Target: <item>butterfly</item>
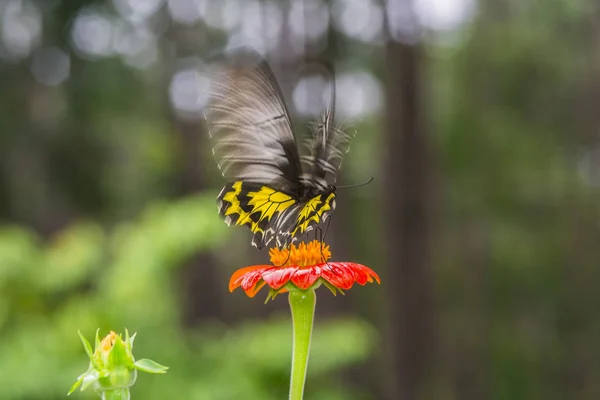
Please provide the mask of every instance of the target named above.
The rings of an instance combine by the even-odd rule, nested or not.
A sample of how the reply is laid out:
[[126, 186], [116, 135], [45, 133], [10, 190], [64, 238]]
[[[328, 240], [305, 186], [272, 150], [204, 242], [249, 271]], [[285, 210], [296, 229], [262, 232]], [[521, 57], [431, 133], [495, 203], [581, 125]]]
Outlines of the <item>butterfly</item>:
[[213, 143], [213, 155], [222, 174], [228, 182], [217, 196], [218, 212], [228, 225], [247, 226], [253, 234], [252, 245], [260, 249], [274, 242], [281, 249], [296, 241], [297, 236], [310, 231], [329, 217], [336, 207], [336, 177], [352, 137], [333, 125], [334, 115], [335, 91], [332, 78], [329, 102], [323, 108], [320, 118], [311, 124], [310, 134], [306, 135], [302, 149], [298, 147], [290, 116], [279, 86], [271, 69], [263, 58], [254, 50], [243, 48], [236, 51], [216, 68], [211, 79], [208, 101], [204, 111], [210, 137]]

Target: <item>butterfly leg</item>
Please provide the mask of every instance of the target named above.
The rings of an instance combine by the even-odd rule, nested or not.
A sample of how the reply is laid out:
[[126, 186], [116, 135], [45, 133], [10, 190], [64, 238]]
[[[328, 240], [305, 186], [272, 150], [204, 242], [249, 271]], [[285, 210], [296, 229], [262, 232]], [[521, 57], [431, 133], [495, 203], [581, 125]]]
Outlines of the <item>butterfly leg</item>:
[[[326, 258], [324, 255], [323, 249], [323, 245], [326, 235], [328, 231], [331, 220], [331, 218], [327, 218], [327, 224], [324, 233], [323, 231], [320, 227], [316, 226], [315, 229], [315, 240], [318, 240], [320, 243], [320, 250], [323, 263], [324, 262], [326, 262]], [[313, 207], [313, 211], [316, 213], [317, 212], [316, 208]]]
[[289, 249], [287, 258], [286, 259], [281, 265], [273, 265], [276, 267], [282, 267], [289, 261], [291, 253], [291, 249]]
[[[324, 233], [322, 234], [321, 243], [321, 247], [322, 247], [328, 232], [330, 225], [331, 219], [331, 215], [327, 220], [327, 222]], [[322, 257], [324, 260], [325, 262], [325, 258], [323, 254], [323, 251], [321, 250]], [[321, 232], [322, 232], [320, 228], [319, 230]]]
[[329, 229], [331, 220], [331, 216], [330, 215], [328, 219], [327, 217], [327, 224], [325, 229], [325, 233], [323, 234], [322, 241], [325, 241], [325, 239]]
[[315, 236], [320, 243], [320, 250], [321, 254], [322, 262], [326, 263], [326, 258], [323, 251], [324, 243], [324, 239], [326, 232], [326, 230], [324, 235], [322, 228], [317, 227], [315, 230]]

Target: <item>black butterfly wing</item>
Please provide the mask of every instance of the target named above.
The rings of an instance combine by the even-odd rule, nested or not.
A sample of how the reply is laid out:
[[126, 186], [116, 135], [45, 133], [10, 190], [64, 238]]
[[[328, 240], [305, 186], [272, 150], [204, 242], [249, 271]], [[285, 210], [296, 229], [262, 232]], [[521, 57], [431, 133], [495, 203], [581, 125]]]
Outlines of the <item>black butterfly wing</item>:
[[349, 150], [352, 137], [339, 127], [335, 125], [335, 105], [336, 101], [335, 76], [332, 68], [328, 65], [323, 65], [324, 73], [328, 78], [329, 83], [326, 88], [328, 92], [327, 99], [324, 103], [323, 111], [319, 119], [311, 125], [311, 133], [305, 141], [304, 147], [305, 151], [301, 158], [303, 170], [303, 182], [316, 188], [317, 191], [327, 191], [331, 186], [335, 186], [337, 175], [342, 165], [345, 155]]
[[300, 159], [290, 118], [279, 87], [269, 66], [256, 52], [248, 49], [241, 49], [220, 64], [212, 77], [209, 101], [205, 109], [205, 113], [210, 135], [214, 143], [213, 154], [224, 177], [229, 181], [242, 181], [267, 184], [278, 190], [294, 194], [299, 190], [301, 171]]

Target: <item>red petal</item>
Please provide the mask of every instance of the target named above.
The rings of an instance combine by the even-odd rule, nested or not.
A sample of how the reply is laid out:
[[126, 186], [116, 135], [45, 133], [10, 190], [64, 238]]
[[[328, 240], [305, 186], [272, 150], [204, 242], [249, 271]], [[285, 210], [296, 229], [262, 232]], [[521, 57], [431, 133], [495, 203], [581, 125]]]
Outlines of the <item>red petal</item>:
[[323, 268], [323, 272], [322, 276], [333, 285], [343, 290], [346, 290], [351, 288], [354, 282], [364, 285], [368, 282], [373, 282], [373, 278], [380, 284], [380, 278], [372, 269], [360, 264], [349, 262], [330, 262]]
[[241, 284], [241, 288], [245, 291], [252, 290], [259, 281], [261, 281], [262, 277], [262, 271], [255, 271], [248, 273], [243, 279]]
[[349, 263], [343, 262], [344, 266], [349, 269], [353, 271], [354, 275], [355, 282], [356, 282], [363, 286], [371, 279], [369, 274], [362, 269], [358, 267], [359, 265], [360, 264]]
[[362, 271], [368, 275], [368, 282], [373, 282], [373, 278], [379, 285], [381, 282], [380, 278], [377, 273], [368, 267], [365, 266], [361, 264], [349, 263], [347, 264], [349, 264], [356, 269], [358, 269]]
[[244, 280], [245, 280], [247, 275], [252, 273], [254, 271], [266, 269], [272, 267], [268, 265], [254, 265], [256, 266], [251, 266], [239, 269], [233, 273], [230, 279], [229, 286], [230, 293], [231, 292], [241, 285]]
[[322, 277], [336, 287], [343, 290], [347, 290], [351, 288], [355, 280], [355, 275], [353, 269], [347, 267], [346, 263], [340, 262], [330, 262], [323, 265], [322, 273]]
[[290, 279], [299, 267], [271, 267], [271, 269], [263, 273], [262, 277], [267, 284], [274, 289], [278, 289], [285, 285]]
[[291, 280], [295, 285], [301, 289], [307, 289], [314, 284], [316, 280], [320, 278], [323, 269], [321, 265], [317, 265], [309, 268], [302, 268], [298, 269], [294, 275]]

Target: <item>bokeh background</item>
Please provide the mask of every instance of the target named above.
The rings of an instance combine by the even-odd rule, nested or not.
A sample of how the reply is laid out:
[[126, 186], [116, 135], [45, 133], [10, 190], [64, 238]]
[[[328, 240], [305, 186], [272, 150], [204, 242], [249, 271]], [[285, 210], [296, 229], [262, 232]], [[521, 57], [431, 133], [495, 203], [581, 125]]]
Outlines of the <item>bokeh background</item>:
[[[236, 269], [268, 259], [249, 245], [250, 235], [245, 229], [228, 229], [216, 214], [215, 197], [223, 182], [213, 160], [202, 114], [208, 82], [200, 70], [207, 57], [240, 45], [250, 45], [265, 55], [279, 77], [299, 127], [311, 116], [311, 93], [318, 84], [301, 69], [308, 62], [332, 61], [337, 74], [338, 114], [357, 133], [337, 183], [354, 184], [375, 177], [371, 185], [338, 191], [338, 205], [328, 235], [335, 259], [361, 262], [380, 272], [383, 284], [355, 288], [338, 298], [320, 290], [306, 397], [311, 400], [516, 399], [598, 399], [600, 395], [600, 228], [599, 224], [600, 146], [600, 6], [595, 0], [24, 0], [0, 0], [0, 400], [60, 400], [87, 363], [76, 329], [92, 338], [96, 328], [137, 331], [136, 353], [172, 367], [165, 376], [141, 375], [132, 393], [134, 399], [286, 399], [292, 333], [285, 296], [263, 305], [264, 292], [253, 300], [227, 290], [228, 275]], [[75, 393], [72, 398], [92, 399], [95, 393]]]

